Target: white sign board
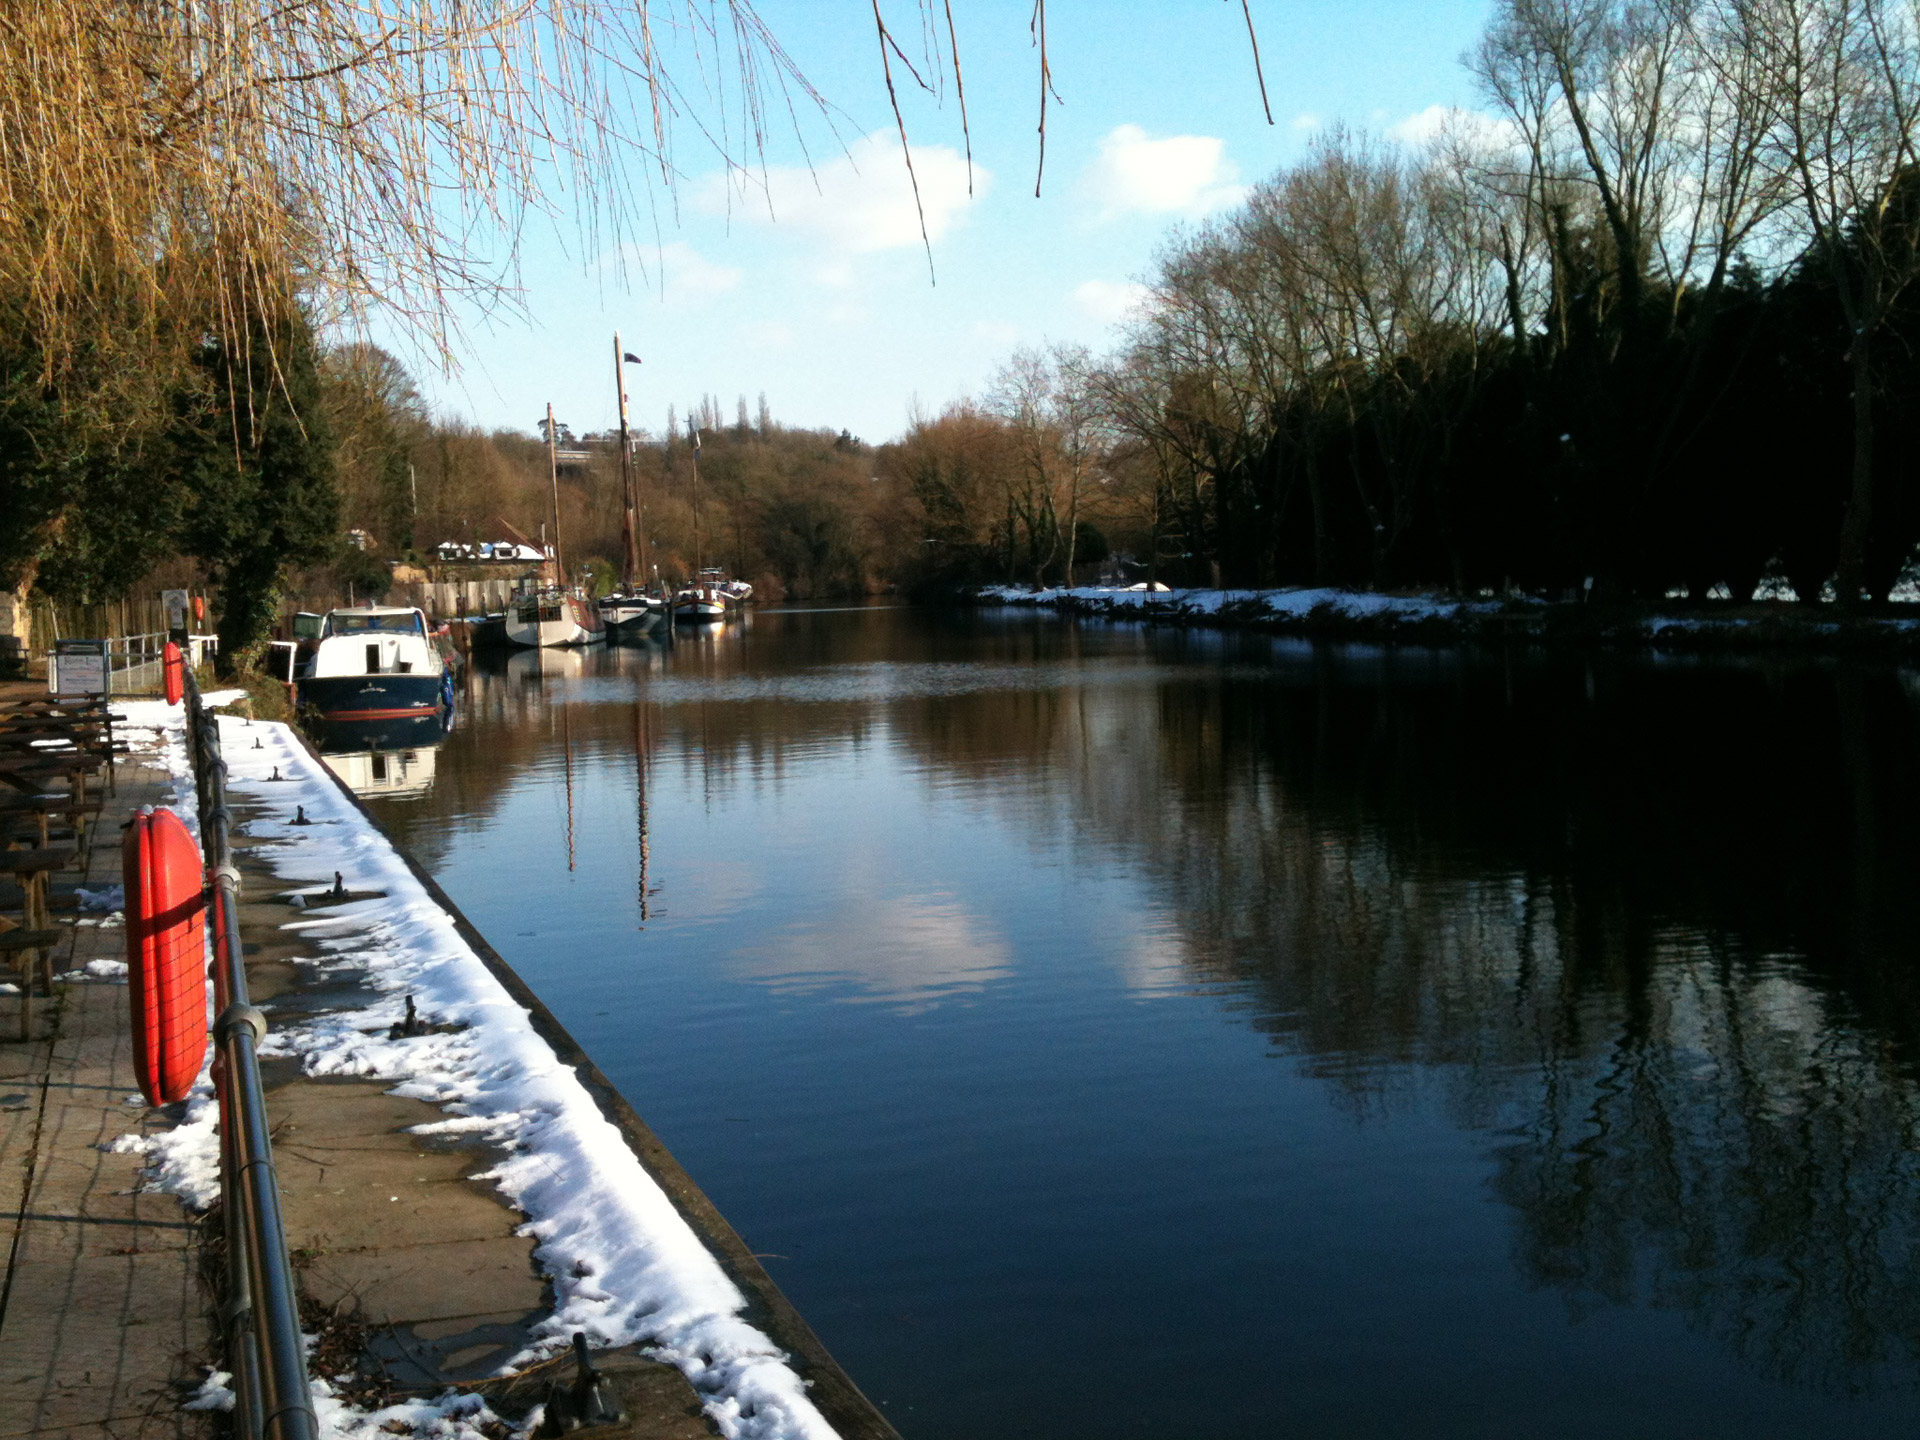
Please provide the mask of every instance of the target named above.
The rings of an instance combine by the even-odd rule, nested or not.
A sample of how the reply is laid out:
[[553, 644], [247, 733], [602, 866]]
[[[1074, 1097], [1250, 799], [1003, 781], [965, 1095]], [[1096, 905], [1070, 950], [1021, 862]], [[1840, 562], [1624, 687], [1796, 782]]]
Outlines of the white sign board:
[[167, 622], [169, 630], [179, 630], [187, 628], [190, 605], [190, 595], [187, 589], [169, 589], [162, 592], [162, 600], [168, 616]]
[[108, 668], [106, 655], [98, 651], [75, 651], [57, 652], [51, 659], [49, 670], [49, 692], [59, 695], [104, 695], [108, 693]]

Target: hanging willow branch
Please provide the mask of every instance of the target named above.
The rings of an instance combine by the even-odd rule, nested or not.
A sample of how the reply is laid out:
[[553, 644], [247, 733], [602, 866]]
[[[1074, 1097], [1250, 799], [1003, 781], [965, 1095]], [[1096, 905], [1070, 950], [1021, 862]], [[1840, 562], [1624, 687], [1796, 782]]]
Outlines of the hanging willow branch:
[[[518, 255], [528, 225], [542, 220], [574, 228], [591, 253], [622, 240], [638, 215], [683, 173], [675, 148], [688, 142], [734, 169], [763, 159], [769, 102], [782, 104], [804, 148], [801, 118], [829, 108], [746, 0], [64, 0], [0, 2], [0, 332], [39, 357], [51, 380], [83, 354], [96, 374], [121, 357], [138, 367], [248, 313], [279, 313], [298, 296], [325, 320], [354, 327], [378, 310], [425, 349], [451, 359], [459, 313], [514, 305]], [[930, 238], [893, 64], [937, 96], [951, 70], [973, 187], [971, 137], [952, 0], [918, 0], [926, 65], [915, 66], [872, 0], [883, 73], [931, 264]], [[1044, 174], [1047, 102], [1054, 100], [1043, 0], [1035, 0], [1032, 27], [1040, 55], [1039, 183]]]
[[[923, 90], [937, 94], [934, 82], [943, 70], [951, 68], [958, 105], [966, 158], [969, 194], [973, 194], [973, 162], [970, 127], [952, 0], [941, 0], [949, 49], [944, 61], [936, 52], [929, 55], [929, 74], [923, 77], [898, 44], [882, 10], [880, 0], [871, 0], [889, 102], [912, 185], [922, 239], [932, 266], [930, 239], [908, 138], [907, 127], [891, 71], [891, 57], [896, 55]], [[1063, 103], [1053, 82], [1048, 45], [1046, 0], [1034, 0], [1029, 22], [1030, 39], [1039, 53], [1040, 105], [1039, 109], [1035, 197], [1041, 195], [1044, 176], [1048, 103]], [[1273, 121], [1250, 0], [1241, 1], [1263, 109], [1268, 125]], [[932, 36], [931, 46], [937, 47], [938, 28], [932, 10], [933, 0], [916, 0], [923, 36]]]
[[766, 98], [824, 106], [747, 0], [605, 3], [601, 0], [468, 0], [452, 6], [405, 0], [67, 0], [0, 6], [0, 324], [29, 337], [53, 375], [79, 352], [137, 351], [229, 304], [272, 312], [298, 293], [330, 319], [361, 320], [376, 306], [446, 356], [458, 303], [511, 304], [520, 240], [530, 220], [565, 221], [593, 247], [621, 241], [650, 192], [630, 188], [650, 171], [674, 183], [676, 127], [731, 166], [753, 160], [764, 144]]

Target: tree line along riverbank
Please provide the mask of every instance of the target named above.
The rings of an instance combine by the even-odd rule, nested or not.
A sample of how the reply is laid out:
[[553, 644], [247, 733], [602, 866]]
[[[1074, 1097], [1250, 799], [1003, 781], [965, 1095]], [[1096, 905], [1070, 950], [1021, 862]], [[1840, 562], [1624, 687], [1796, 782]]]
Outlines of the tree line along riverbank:
[[[901, 437], [874, 447], [843, 430], [790, 428], [704, 395], [636, 449], [646, 539], [663, 569], [721, 562], [771, 593], [809, 599], [1087, 580], [1110, 550], [1171, 585], [1562, 594], [1571, 586], [1598, 605], [1661, 606], [1669, 593], [1751, 595], [1765, 578], [1854, 608], [1891, 595], [1920, 543], [1920, 484], [1912, 476], [1920, 387], [1920, 20], [1896, 0], [1661, 2], [1499, 0], [1468, 57], [1476, 109], [1426, 112], [1379, 138], [1334, 125], [1291, 163], [1167, 238], [1103, 351], [1060, 344], [1015, 351], [975, 398], [911, 416]], [[136, 327], [101, 317], [86, 335], [148, 337], [144, 348], [79, 339], [54, 302], [0, 307], [0, 641], [32, 595], [74, 607], [195, 581], [215, 591], [223, 666], [246, 662], [280, 603], [313, 575], [362, 597], [379, 590], [387, 562], [538, 526], [557, 510], [576, 566], [608, 578], [623, 519], [615, 439], [581, 434], [556, 487], [526, 415], [491, 431], [429, 415], [404, 368], [330, 321], [308, 267], [236, 292], [217, 244], [196, 271], [200, 228], [183, 222], [171, 283], [135, 286], [165, 308]], [[1767, 611], [1706, 628], [1879, 633], [1878, 621], [1782, 620]], [[86, 166], [58, 165], [46, 181], [60, 195]], [[90, 112], [59, 88], [47, 113]]]

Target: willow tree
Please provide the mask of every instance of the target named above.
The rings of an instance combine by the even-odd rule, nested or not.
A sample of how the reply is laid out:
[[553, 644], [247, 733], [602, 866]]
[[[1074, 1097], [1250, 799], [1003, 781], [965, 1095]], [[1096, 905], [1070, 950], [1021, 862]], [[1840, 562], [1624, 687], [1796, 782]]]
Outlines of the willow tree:
[[[0, 580], [15, 601], [33, 584], [43, 554], [70, 526], [84, 524], [87, 467], [68, 456], [136, 446], [164, 429], [183, 392], [204, 392], [207, 345], [238, 355], [289, 332], [303, 313], [336, 333], [353, 331], [377, 312], [428, 351], [451, 358], [460, 309], [512, 304], [519, 237], [540, 216], [563, 220], [595, 245], [619, 245], [655, 177], [672, 180], [677, 126], [732, 165], [755, 153], [769, 101], [819, 103], [746, 0], [663, 11], [596, 0], [477, 0], [454, 7], [400, 0], [74, 0], [58, 5], [7, 5], [0, 13], [0, 383], [0, 432], [19, 432], [0, 491]], [[230, 395], [242, 431], [265, 402], [258, 383], [286, 391], [286, 356], [236, 370], [248, 384]], [[0, 631], [16, 630], [15, 606], [5, 605]]]

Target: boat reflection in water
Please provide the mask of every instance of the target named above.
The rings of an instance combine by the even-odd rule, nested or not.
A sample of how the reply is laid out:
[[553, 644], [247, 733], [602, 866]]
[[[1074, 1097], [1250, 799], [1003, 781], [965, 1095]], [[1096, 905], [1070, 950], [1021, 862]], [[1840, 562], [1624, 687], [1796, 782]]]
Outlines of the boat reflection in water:
[[437, 747], [387, 751], [363, 751], [340, 753], [322, 752], [322, 759], [333, 773], [358, 796], [388, 799], [422, 798], [431, 792], [436, 772]]
[[505, 658], [504, 673], [518, 682], [536, 682], [546, 679], [579, 679], [587, 673], [586, 655], [580, 648], [551, 648], [515, 651]]
[[319, 728], [315, 739], [323, 761], [339, 780], [358, 796], [391, 799], [417, 799], [429, 794], [434, 783], [439, 746], [451, 727], [446, 717], [437, 715], [393, 720], [331, 723]]

